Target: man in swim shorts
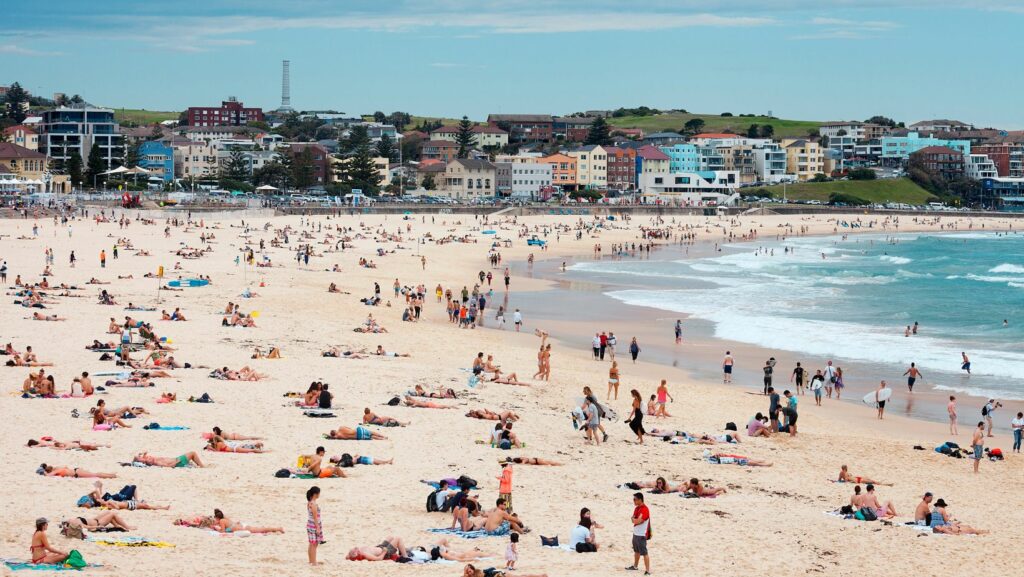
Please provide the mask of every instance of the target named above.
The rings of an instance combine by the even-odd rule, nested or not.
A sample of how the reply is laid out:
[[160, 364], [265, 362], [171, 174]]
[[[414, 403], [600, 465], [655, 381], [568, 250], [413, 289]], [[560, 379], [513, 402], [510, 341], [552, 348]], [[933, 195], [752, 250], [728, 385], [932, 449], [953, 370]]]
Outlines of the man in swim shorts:
[[918, 378], [923, 378], [923, 376], [920, 372], [916, 367], [916, 363], [912, 362], [909, 368], [904, 374], [904, 376], [907, 376], [907, 384], [909, 392], [912, 393], [914, 384]]
[[733, 367], [734, 362], [730, 351], [727, 351], [724, 359], [723, 360], [723, 384], [730, 384]]

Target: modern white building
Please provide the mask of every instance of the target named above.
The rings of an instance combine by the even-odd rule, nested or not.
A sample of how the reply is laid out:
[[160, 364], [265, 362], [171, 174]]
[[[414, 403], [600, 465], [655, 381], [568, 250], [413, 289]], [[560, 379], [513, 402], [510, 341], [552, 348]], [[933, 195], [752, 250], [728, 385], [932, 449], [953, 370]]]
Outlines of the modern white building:
[[975, 180], [980, 180], [988, 178], [993, 179], [998, 178], [998, 171], [993, 161], [986, 154], [970, 154], [965, 157], [965, 171], [968, 178]]
[[708, 173], [701, 172], [677, 173], [642, 173], [638, 175], [640, 192], [647, 203], [657, 200], [692, 206], [714, 204], [718, 205], [730, 203], [739, 185], [739, 175], [734, 171], [715, 171]]
[[113, 110], [98, 108], [88, 105], [61, 106], [43, 113], [41, 122], [36, 126], [39, 133], [38, 150], [52, 159], [63, 162], [67, 160], [76, 150], [85, 164], [93, 147], [99, 147], [101, 156], [108, 169], [122, 164], [124, 156], [123, 139], [116, 121]]
[[543, 193], [552, 190], [552, 164], [535, 162], [508, 163], [511, 169], [511, 198], [523, 200], [537, 199], [541, 197]]
[[763, 143], [754, 149], [754, 155], [755, 165], [761, 182], [772, 184], [788, 181], [796, 181], [796, 175], [787, 173], [787, 153], [775, 142], [769, 141]]

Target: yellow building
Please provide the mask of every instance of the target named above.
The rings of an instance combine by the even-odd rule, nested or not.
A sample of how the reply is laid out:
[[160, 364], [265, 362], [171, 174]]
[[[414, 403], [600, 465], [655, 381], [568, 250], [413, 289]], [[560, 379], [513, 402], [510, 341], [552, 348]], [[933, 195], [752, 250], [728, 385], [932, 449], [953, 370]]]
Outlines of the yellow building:
[[607, 153], [604, 148], [599, 145], [591, 145], [576, 150], [568, 151], [569, 156], [577, 159], [577, 186], [582, 189], [607, 189]]
[[68, 175], [51, 173], [48, 166], [50, 159], [43, 153], [10, 143], [0, 142], [0, 165], [6, 173], [14, 174], [13, 178], [23, 182], [27, 181], [35, 192], [71, 192], [70, 181]]
[[781, 145], [786, 152], [787, 164], [786, 173], [795, 175], [799, 181], [810, 181], [818, 174], [828, 174], [829, 170], [826, 165], [825, 151], [819, 142], [803, 139], [785, 139], [781, 141]]

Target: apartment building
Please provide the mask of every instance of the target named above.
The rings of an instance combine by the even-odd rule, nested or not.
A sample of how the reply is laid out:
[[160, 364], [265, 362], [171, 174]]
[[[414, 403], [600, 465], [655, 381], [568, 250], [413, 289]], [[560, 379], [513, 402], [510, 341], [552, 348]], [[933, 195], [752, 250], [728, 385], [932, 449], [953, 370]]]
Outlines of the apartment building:
[[43, 112], [37, 128], [39, 132], [38, 151], [59, 162], [65, 162], [76, 150], [85, 163], [93, 147], [98, 147], [106, 168], [110, 169], [121, 165], [124, 157], [123, 141], [113, 110], [98, 108], [86, 104], [65, 106]]
[[574, 190], [578, 186], [577, 173], [577, 165], [578, 159], [572, 156], [560, 153], [550, 155], [539, 158], [538, 162], [550, 164], [552, 167], [552, 185], [557, 187], [562, 190]]
[[263, 109], [251, 107], [246, 107], [234, 97], [229, 97], [227, 101], [223, 101], [219, 107], [188, 107], [187, 112], [188, 124], [197, 127], [224, 126], [243, 126], [250, 122], [264, 121]]
[[591, 145], [567, 152], [568, 156], [576, 158], [577, 174], [577, 188], [605, 190], [607, 187], [607, 153], [601, 145]]
[[551, 115], [535, 114], [492, 114], [488, 116], [487, 124], [508, 131], [509, 142], [516, 143], [543, 142], [550, 142], [553, 137], [553, 119]]
[[797, 180], [804, 181], [812, 180], [816, 174], [825, 174], [825, 155], [824, 150], [818, 142], [805, 139], [782, 139], [781, 144], [786, 154], [786, 172], [795, 176]]
[[496, 193], [496, 167], [490, 161], [473, 159], [455, 159], [447, 164], [443, 182], [440, 191], [449, 197], [459, 201], [469, 201], [480, 198], [494, 197]]
[[607, 155], [607, 186], [609, 190], [626, 191], [635, 189], [636, 175], [636, 150], [631, 148], [610, 147], [604, 147]]

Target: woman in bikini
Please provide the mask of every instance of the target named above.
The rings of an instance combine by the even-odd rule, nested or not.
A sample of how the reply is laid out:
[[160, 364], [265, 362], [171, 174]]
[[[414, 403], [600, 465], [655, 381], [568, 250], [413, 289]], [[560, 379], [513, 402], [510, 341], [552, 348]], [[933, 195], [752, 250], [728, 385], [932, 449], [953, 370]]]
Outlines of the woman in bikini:
[[496, 373], [495, 376], [491, 381], [496, 383], [503, 384], [525, 386], [532, 386], [528, 383], [519, 381], [515, 372], [513, 372], [503, 377], [498, 377]]
[[212, 433], [203, 433], [204, 438], [208, 439], [215, 435], [220, 437], [225, 440], [234, 441], [245, 441], [254, 440], [261, 441], [265, 439], [262, 437], [245, 435], [234, 433], [224, 433], [219, 426], [212, 427]]
[[44, 463], [39, 468], [37, 472], [42, 475], [49, 477], [62, 477], [85, 478], [116, 478], [117, 475], [112, 473], [99, 473], [91, 472], [81, 468], [59, 467], [50, 466]]
[[510, 462], [518, 464], [544, 466], [561, 466], [564, 464], [556, 461], [533, 457], [515, 457], [510, 459], [506, 459], [506, 462]]
[[683, 492], [695, 494], [699, 497], [711, 497], [726, 493], [726, 488], [708, 486], [702, 485], [697, 478], [691, 478], [685, 485], [683, 488]]
[[232, 533], [240, 531], [247, 531], [254, 534], [284, 533], [284, 529], [279, 527], [262, 527], [246, 525], [240, 522], [233, 521], [225, 517], [223, 513], [220, 509], [214, 509], [214, 516], [215, 522], [212, 527], [215, 531], [223, 533]]
[[841, 482], [861, 484], [871, 484], [883, 486], [893, 486], [893, 484], [884, 483], [873, 480], [866, 477], [851, 475], [848, 470], [847, 465], [843, 464], [837, 482]]
[[485, 420], [504, 421], [517, 421], [519, 418], [517, 414], [511, 411], [503, 411], [499, 413], [491, 411], [485, 408], [473, 409], [466, 413], [467, 417]]
[[61, 564], [68, 558], [69, 553], [61, 551], [50, 546], [46, 533], [48, 526], [48, 520], [45, 518], [38, 518], [35, 523], [36, 529], [32, 537], [30, 547], [32, 564]]
[[363, 423], [388, 427], [404, 427], [409, 425], [409, 422], [402, 422], [390, 417], [385, 417], [379, 416], [374, 413], [368, 408], [364, 408]]
[[206, 449], [212, 451], [223, 452], [246, 453], [262, 453], [266, 452], [263, 447], [263, 443], [259, 442], [243, 442], [240, 444], [229, 444], [220, 436], [214, 435], [208, 441]]
[[407, 406], [418, 408], [443, 409], [452, 409], [456, 407], [443, 405], [427, 401], [416, 399], [406, 394], [404, 401]]
[[[473, 564], [467, 564], [464, 569], [463, 573], [463, 577], [505, 577], [506, 573], [498, 569], [490, 568], [485, 570], [477, 569]], [[516, 572], [517, 577], [548, 577], [547, 574], [520, 574]]]
[[72, 450], [93, 451], [97, 450], [101, 447], [109, 447], [112, 445], [104, 444], [84, 443], [80, 441], [63, 442], [50, 439], [44, 437], [40, 440], [30, 439], [27, 444], [28, 447], [46, 447], [59, 450]]

